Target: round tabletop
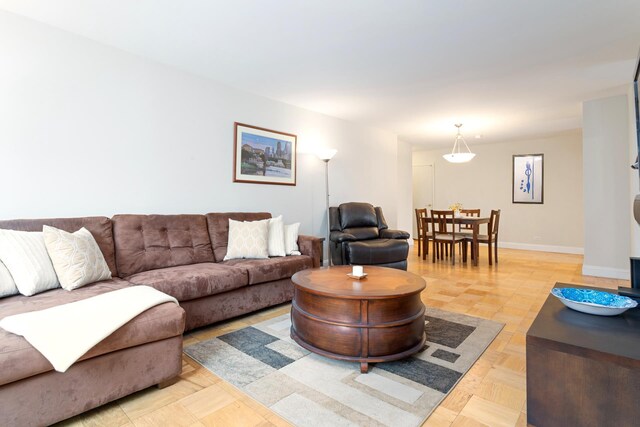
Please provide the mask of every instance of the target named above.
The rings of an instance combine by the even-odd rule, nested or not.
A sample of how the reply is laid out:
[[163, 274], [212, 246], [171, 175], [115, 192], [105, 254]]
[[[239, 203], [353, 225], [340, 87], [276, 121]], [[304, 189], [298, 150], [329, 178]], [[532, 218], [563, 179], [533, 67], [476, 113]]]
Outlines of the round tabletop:
[[352, 266], [333, 266], [299, 271], [293, 275], [292, 280], [295, 286], [314, 294], [358, 299], [363, 298], [384, 298], [404, 296], [420, 292], [426, 288], [426, 283], [423, 278], [414, 274], [399, 269], [370, 266], [364, 266], [364, 271], [368, 277], [357, 280], [346, 275], [352, 271]]

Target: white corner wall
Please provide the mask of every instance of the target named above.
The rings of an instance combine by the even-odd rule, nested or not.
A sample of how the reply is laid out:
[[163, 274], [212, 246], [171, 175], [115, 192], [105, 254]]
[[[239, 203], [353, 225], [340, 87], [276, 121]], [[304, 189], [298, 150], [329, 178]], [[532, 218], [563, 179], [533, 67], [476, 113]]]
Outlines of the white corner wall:
[[[583, 253], [582, 139], [580, 131], [573, 131], [534, 139], [486, 144], [470, 144], [476, 156], [470, 163], [452, 164], [442, 158], [448, 149], [413, 152], [413, 165], [434, 164], [435, 178], [435, 209], [445, 209], [451, 204], [459, 202], [468, 208], [481, 208], [483, 215], [488, 215], [492, 209], [501, 209], [500, 236], [499, 246], [509, 248], [571, 253]], [[512, 155], [544, 153], [544, 205], [512, 204]]]
[[[326, 231], [324, 164], [310, 153], [318, 144], [339, 150], [329, 166], [332, 205], [350, 201], [365, 201], [382, 206], [390, 226], [407, 224], [411, 217], [404, 206], [411, 195], [411, 187], [399, 182], [407, 179], [398, 171], [411, 169], [405, 144], [399, 144], [395, 135], [312, 112], [244, 92], [9, 13], [0, 12], [0, 146], [2, 154], [0, 218], [84, 216], [123, 213], [202, 213], [216, 211], [267, 211], [284, 214], [286, 222], [300, 221], [302, 233], [324, 236]], [[233, 135], [235, 121], [297, 134], [299, 149], [296, 187], [232, 183]]]
[[[413, 208], [412, 191], [413, 186], [412, 179], [412, 144], [398, 140], [398, 154], [397, 169], [398, 181], [397, 186], [399, 190], [397, 195], [398, 199], [397, 204], [397, 228], [412, 233]], [[414, 242], [413, 239], [407, 240], [411, 246]]]
[[629, 279], [629, 273], [631, 204], [630, 188], [629, 108], [627, 94], [588, 101], [583, 104], [583, 124], [584, 194], [585, 244], [583, 274], [597, 276], [625, 279]]
[[[630, 230], [630, 256], [635, 257], [640, 257], [640, 226], [633, 216], [633, 201], [636, 195], [640, 193], [640, 176], [639, 171], [629, 168], [629, 194]], [[627, 91], [628, 109], [629, 156], [628, 161], [630, 165], [634, 163], [638, 154], [638, 138], [636, 126], [635, 105], [635, 92], [632, 84], [630, 84]]]

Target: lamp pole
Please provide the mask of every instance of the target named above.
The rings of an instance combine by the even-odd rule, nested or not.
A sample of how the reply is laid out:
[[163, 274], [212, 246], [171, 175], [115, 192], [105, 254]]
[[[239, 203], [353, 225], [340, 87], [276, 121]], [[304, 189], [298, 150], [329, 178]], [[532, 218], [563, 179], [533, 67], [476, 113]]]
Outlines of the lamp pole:
[[327, 243], [327, 265], [331, 267], [332, 261], [331, 263], [330, 244], [330, 204], [329, 181], [329, 173], [328, 166], [330, 159], [331, 158], [324, 159], [325, 165], [325, 177], [326, 199], [326, 207], [327, 229], [327, 235], [326, 239]]
[[327, 265], [330, 266], [332, 265], [331, 259], [330, 248], [330, 210], [329, 212], [330, 205], [329, 182], [329, 172], [328, 168], [329, 162], [338, 151], [334, 149], [324, 149], [317, 153], [318, 158], [325, 162], [325, 178], [326, 200], [326, 212], [327, 226], [326, 230], [327, 234], [326, 236], [327, 248]]

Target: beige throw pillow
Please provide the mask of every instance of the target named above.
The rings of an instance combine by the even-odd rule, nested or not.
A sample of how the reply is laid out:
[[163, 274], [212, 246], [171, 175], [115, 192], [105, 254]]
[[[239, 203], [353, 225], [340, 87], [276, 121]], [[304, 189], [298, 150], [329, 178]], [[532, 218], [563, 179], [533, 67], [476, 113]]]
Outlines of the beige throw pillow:
[[58, 279], [46, 249], [42, 232], [30, 232], [10, 230], [0, 230], [0, 259], [8, 269], [20, 293], [26, 296], [30, 296], [47, 290], [59, 287]]
[[269, 257], [268, 246], [268, 232], [269, 220], [242, 222], [229, 219], [229, 234], [227, 252], [223, 260], [243, 258], [265, 259]]
[[285, 243], [285, 247], [286, 255], [300, 255], [299, 248], [297, 243], [299, 231], [300, 223], [293, 223], [295, 224], [285, 225], [284, 227]]
[[271, 257], [282, 257], [286, 255], [285, 245], [284, 230], [284, 225], [282, 215], [278, 216], [269, 220], [268, 237], [268, 255]]
[[91, 283], [111, 278], [111, 272], [97, 243], [92, 235], [87, 229], [83, 228], [73, 233], [68, 232], [45, 225], [43, 229], [45, 244], [61, 285], [64, 289], [69, 291]]
[[2, 297], [14, 295], [19, 293], [14, 281], [9, 271], [4, 264], [0, 260], [0, 298]]

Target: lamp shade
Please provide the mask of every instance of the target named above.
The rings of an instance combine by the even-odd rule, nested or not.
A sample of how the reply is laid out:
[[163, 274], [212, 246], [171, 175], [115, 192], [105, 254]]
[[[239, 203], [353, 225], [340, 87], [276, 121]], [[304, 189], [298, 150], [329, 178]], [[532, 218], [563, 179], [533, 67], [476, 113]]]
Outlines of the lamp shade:
[[317, 154], [316, 154], [318, 158], [324, 161], [328, 161], [332, 159], [338, 151], [336, 149], [332, 149], [326, 148], [328, 149], [322, 149], [317, 151]]
[[[475, 154], [471, 152], [464, 138], [461, 133], [460, 129], [462, 126], [462, 124], [456, 124], [457, 133], [451, 153], [443, 155], [443, 158], [449, 162], [454, 163], [463, 163], [468, 162], [474, 158]], [[462, 150], [462, 144], [466, 148], [466, 152]]]
[[471, 161], [475, 156], [475, 153], [467, 152], [469, 153], [460, 152], [458, 153], [451, 153], [443, 155], [443, 158], [449, 162], [454, 163], [463, 163]]

